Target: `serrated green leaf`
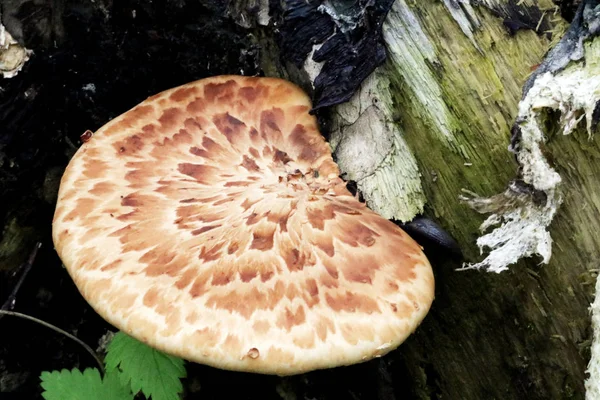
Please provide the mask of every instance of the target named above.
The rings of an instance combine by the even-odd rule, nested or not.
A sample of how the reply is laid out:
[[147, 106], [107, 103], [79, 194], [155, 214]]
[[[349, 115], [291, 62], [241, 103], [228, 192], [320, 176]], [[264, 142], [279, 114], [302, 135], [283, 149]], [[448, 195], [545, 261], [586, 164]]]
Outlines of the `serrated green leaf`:
[[41, 385], [44, 390], [42, 397], [47, 400], [104, 400], [108, 399], [115, 400], [132, 400], [134, 397], [127, 386], [122, 385], [116, 373], [107, 373], [103, 380], [97, 369], [88, 368], [82, 373], [79, 369], [55, 371], [45, 371], [40, 374]]
[[152, 400], [178, 400], [183, 388], [180, 378], [186, 377], [186, 372], [184, 364], [184, 360], [162, 353], [119, 331], [114, 337], [108, 347], [105, 362], [107, 371], [120, 371], [121, 382], [132, 389], [133, 393], [141, 392], [148, 398], [152, 396]]

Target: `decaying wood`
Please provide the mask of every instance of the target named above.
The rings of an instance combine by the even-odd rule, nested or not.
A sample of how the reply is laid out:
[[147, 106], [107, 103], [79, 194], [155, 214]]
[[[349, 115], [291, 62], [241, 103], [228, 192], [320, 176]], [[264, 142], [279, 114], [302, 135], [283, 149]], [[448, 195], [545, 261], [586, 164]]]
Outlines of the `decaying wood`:
[[[524, 259], [506, 273], [489, 275], [473, 271], [458, 272], [455, 265], [442, 262], [437, 265], [438, 296], [431, 313], [413, 340], [398, 351], [413, 379], [412, 394], [417, 398], [441, 397], [468, 399], [493, 398], [583, 398], [591, 335], [588, 307], [592, 299], [600, 242], [592, 233], [598, 229], [598, 184], [592, 177], [597, 176], [599, 166], [595, 159], [599, 149], [582, 124], [570, 138], [553, 133], [545, 146], [546, 154], [563, 178], [565, 201], [551, 226], [550, 233], [554, 241], [554, 253], [548, 265], [539, 265], [540, 257]], [[538, 27], [547, 23], [543, 33], [527, 30], [509, 34], [505, 27], [515, 27], [515, 21], [506, 15], [504, 20], [498, 18], [500, 12], [484, 6], [453, 8], [451, 3], [396, 1], [383, 29], [390, 57], [379, 80], [392, 95], [392, 104], [374, 103], [378, 109], [388, 109], [380, 126], [389, 126], [391, 115], [397, 117], [386, 138], [401, 136], [410, 152], [406, 155], [390, 145], [399, 160], [415, 159], [419, 169], [426, 214], [439, 221], [459, 241], [468, 261], [475, 262], [482, 258], [474, 244], [479, 233], [480, 217], [458, 200], [463, 188], [488, 196], [503, 191], [503, 186], [518, 176], [518, 166], [508, 148], [525, 81], [565, 30], [565, 24], [555, 13], [552, 2], [521, 2], [525, 16], [540, 15]], [[358, 176], [358, 184], [373, 207], [387, 216], [408, 220], [406, 197], [395, 209], [393, 191], [413, 187], [403, 176], [406, 167], [397, 168], [379, 160], [370, 176]], [[383, 91], [377, 89], [370, 99], [353, 98], [355, 108], [368, 109]], [[353, 130], [351, 123], [341, 135], [369, 135], [376, 131]], [[586, 61], [594, 63], [598, 56], [595, 50], [587, 48]], [[546, 119], [549, 126], [558, 126], [557, 114]], [[353, 155], [351, 150], [336, 151], [337, 156]], [[350, 157], [339, 164], [351, 167], [354, 162]], [[369, 180], [378, 180], [371, 195]], [[385, 179], [376, 177], [377, 173], [386, 170]], [[506, 14], [513, 5], [506, 1]], [[338, 110], [351, 107], [343, 104]]]

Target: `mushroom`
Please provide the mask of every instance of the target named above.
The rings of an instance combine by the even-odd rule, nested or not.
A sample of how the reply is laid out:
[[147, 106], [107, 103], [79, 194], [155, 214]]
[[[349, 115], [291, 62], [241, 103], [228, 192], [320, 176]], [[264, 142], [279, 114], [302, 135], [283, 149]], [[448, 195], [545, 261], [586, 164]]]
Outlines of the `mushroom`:
[[434, 297], [434, 279], [430, 265], [419, 245], [397, 226], [369, 209], [348, 191], [313, 115], [308, 114], [312, 104], [303, 90], [281, 79], [218, 75], [156, 94], [99, 129], [78, 149], [62, 177], [53, 224], [53, 239], [57, 252], [84, 298], [102, 317], [119, 329], [161, 351], [222, 369], [282, 375], [353, 364], [384, 355], [401, 344], [426, 316]]

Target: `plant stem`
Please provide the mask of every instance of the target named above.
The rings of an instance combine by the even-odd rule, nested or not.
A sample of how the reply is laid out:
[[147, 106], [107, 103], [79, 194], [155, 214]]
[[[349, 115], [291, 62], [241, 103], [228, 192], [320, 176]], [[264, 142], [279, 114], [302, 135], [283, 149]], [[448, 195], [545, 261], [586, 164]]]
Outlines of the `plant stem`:
[[53, 330], [71, 339], [76, 342], [80, 345], [94, 358], [98, 365], [101, 373], [103, 376], [105, 371], [103, 363], [95, 352], [85, 343], [81, 340], [75, 336], [49, 323], [34, 317], [24, 314], [17, 312], [4, 310], [0, 310], [0, 315], [6, 315], [13, 316], [29, 320], [35, 322]]

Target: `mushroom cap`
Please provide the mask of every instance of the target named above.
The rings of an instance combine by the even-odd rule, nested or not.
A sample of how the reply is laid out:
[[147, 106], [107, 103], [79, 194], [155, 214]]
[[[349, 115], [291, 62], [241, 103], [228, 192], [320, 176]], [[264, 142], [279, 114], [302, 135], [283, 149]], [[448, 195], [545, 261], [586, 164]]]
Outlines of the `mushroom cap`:
[[328, 144], [319, 132], [315, 117], [309, 114], [311, 101], [299, 87], [281, 79], [232, 76], [218, 76], [194, 82], [156, 94], [101, 128], [74, 154], [62, 178], [53, 224], [53, 239], [57, 252], [84, 298], [102, 317], [122, 331], [155, 348], [185, 359], [223, 369], [282, 375], [357, 363], [386, 354], [404, 341], [425, 317], [434, 298], [434, 279], [429, 262], [418, 245], [403, 230], [357, 201], [342, 182]]

